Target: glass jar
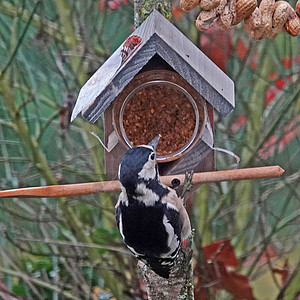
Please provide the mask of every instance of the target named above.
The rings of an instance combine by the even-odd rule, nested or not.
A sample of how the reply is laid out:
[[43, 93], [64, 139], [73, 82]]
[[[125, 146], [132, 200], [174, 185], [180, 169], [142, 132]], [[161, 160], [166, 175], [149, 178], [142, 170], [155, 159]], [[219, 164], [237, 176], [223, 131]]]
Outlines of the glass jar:
[[143, 74], [147, 80], [139, 80], [137, 85], [129, 87], [129, 91], [125, 92], [116, 103], [113, 114], [113, 122], [116, 132], [123, 143], [130, 147], [148, 143], [158, 134], [162, 134], [157, 150], [157, 162], [168, 162], [179, 158], [191, 148], [200, 137], [206, 120], [205, 101], [198, 95], [187, 90], [183, 85], [187, 83], [179, 79], [181, 78], [176, 72], [176, 76], [171, 72], [171, 76], [151, 76], [151, 74]]

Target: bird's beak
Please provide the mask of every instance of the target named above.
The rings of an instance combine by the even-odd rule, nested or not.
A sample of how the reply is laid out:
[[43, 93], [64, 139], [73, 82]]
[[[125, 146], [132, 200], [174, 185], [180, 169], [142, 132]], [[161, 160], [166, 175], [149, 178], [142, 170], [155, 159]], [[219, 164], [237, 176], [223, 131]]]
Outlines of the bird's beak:
[[148, 145], [153, 147], [154, 151], [155, 151], [159, 142], [159, 140], [161, 136], [160, 134], [158, 135], [149, 143], [148, 144]]

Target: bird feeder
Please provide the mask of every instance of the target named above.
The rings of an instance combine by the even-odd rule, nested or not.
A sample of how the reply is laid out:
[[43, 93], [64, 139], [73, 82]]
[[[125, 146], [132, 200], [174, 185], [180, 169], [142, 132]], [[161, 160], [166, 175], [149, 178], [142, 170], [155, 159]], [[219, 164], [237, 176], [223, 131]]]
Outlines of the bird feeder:
[[224, 116], [228, 114], [234, 107], [234, 82], [222, 71], [174, 26], [158, 12], [154, 10], [151, 14], [93, 75], [82, 88], [72, 114], [72, 120], [81, 112], [84, 118], [94, 124], [104, 112], [104, 142], [106, 146], [105, 161], [106, 173], [109, 178], [116, 178], [120, 161], [125, 152], [131, 147], [142, 144], [146, 144], [158, 134], [162, 135], [157, 151], [157, 159], [161, 175], [182, 173], [192, 170], [200, 172], [214, 170], [213, 141], [213, 117], [214, 109]]

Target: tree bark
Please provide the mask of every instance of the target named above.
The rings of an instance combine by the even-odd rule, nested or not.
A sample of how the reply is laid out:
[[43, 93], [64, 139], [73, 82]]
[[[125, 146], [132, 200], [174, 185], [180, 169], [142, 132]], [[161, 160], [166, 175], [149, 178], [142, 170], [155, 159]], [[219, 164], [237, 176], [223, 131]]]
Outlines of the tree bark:
[[139, 266], [141, 270], [143, 277], [144, 282], [146, 286], [148, 296], [148, 300], [168, 300], [172, 299], [189, 300], [194, 300], [193, 270], [192, 263], [192, 238], [190, 237], [186, 244], [182, 246], [181, 250], [177, 258], [173, 269], [170, 275], [169, 279], [162, 278], [155, 273], [143, 263], [139, 261]]
[[[194, 300], [194, 295], [192, 257], [192, 238], [190, 238], [182, 248], [177, 258], [169, 279], [162, 278], [155, 273], [143, 263], [139, 262], [144, 282], [147, 288], [148, 300], [171, 300], [169, 299]], [[134, 22], [135, 28], [139, 27], [142, 23], [150, 14], [155, 9], [157, 10], [170, 21], [172, 14], [172, 0], [134, 0]]]
[[170, 21], [172, 14], [172, 0], [134, 0], [134, 22], [135, 28], [139, 27], [142, 23], [150, 14], [155, 8], [157, 10]]

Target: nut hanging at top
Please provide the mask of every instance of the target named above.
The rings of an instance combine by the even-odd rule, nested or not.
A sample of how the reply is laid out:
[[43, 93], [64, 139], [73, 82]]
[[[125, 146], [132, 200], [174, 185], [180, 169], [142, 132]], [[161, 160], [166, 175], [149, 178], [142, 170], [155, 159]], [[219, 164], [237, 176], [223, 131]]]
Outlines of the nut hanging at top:
[[248, 32], [253, 39], [258, 40], [267, 37], [273, 39], [280, 33], [285, 31], [291, 35], [296, 36], [300, 35], [300, 0], [297, 1], [295, 9], [293, 9], [287, 1], [263, 0], [258, 4], [257, 0], [180, 0], [180, 6], [183, 11], [187, 12], [199, 7], [201, 11], [196, 21], [196, 26], [199, 30], [204, 31], [215, 25], [220, 29], [225, 30], [233, 27], [240, 23], [243, 20], [245, 20], [245, 31]]

